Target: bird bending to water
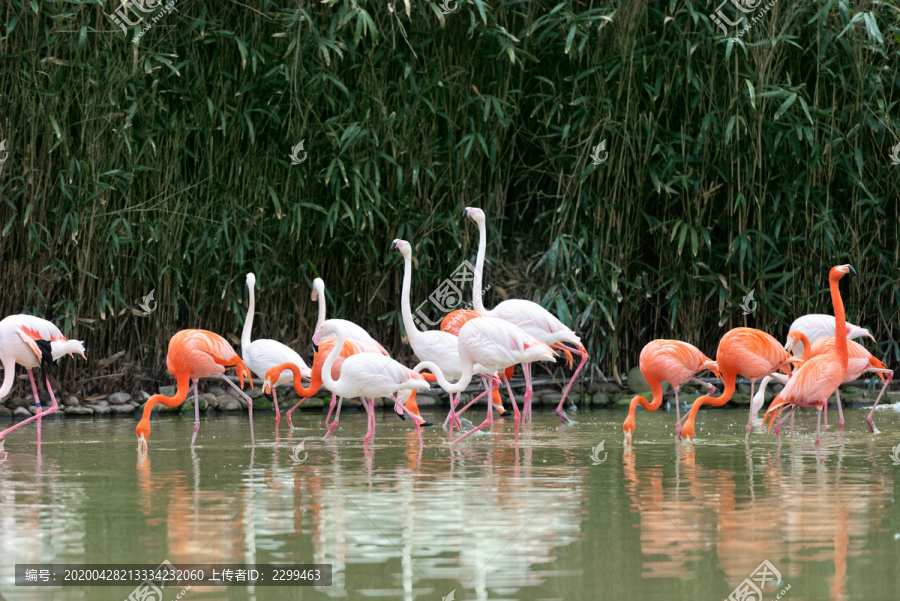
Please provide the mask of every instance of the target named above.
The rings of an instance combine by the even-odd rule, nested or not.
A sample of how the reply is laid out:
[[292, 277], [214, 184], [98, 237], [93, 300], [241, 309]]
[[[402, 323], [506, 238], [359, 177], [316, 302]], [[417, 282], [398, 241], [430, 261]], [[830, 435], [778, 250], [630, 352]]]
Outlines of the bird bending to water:
[[676, 340], [652, 340], [642, 350], [639, 363], [641, 373], [649, 385], [653, 394], [653, 400], [650, 404], [640, 395], [636, 395], [630, 403], [628, 415], [622, 426], [626, 439], [626, 443], [630, 443], [635, 429], [635, 415], [638, 404], [648, 411], [655, 411], [661, 406], [663, 399], [662, 381], [667, 382], [672, 385], [675, 394], [676, 422], [675, 436], [679, 436], [681, 424], [678, 396], [679, 387], [689, 382], [707, 386], [710, 394], [715, 391], [715, 387], [696, 379], [696, 373], [705, 370], [711, 370], [721, 379], [714, 361], [705, 356], [700, 350], [688, 343]]
[[[4, 398], [13, 388], [16, 364], [22, 365], [27, 371], [38, 412], [34, 415], [0, 432], [0, 451], [6, 435], [16, 429], [57, 411], [58, 405], [49, 380], [49, 372], [59, 358], [76, 353], [85, 358], [83, 342], [76, 340], [67, 340], [56, 326], [47, 320], [28, 315], [11, 315], [0, 321], [0, 357], [4, 370], [3, 384], [0, 388], [0, 399]], [[41, 367], [52, 403], [49, 409], [43, 412], [32, 370], [39, 366]], [[40, 443], [40, 428], [38, 428], [37, 442]]]
[[[199, 428], [199, 404], [197, 381], [205, 377], [219, 377], [235, 389], [247, 402], [251, 434], [251, 443], [255, 446], [252, 417], [253, 400], [242, 391], [244, 376], [248, 376], [252, 388], [253, 384], [250, 371], [228, 342], [219, 335], [205, 330], [187, 329], [178, 332], [170, 339], [167, 356], [167, 369], [176, 379], [176, 393], [172, 398], [162, 394], [151, 395], [144, 408], [142, 418], [136, 428], [136, 434], [139, 442], [138, 449], [147, 449], [151, 430], [149, 420], [152, 409], [155, 405], [160, 403], [167, 407], [179, 406], [187, 397], [189, 387], [193, 386], [195, 419], [191, 444], [193, 449]], [[241, 389], [223, 374], [230, 368], [234, 368], [241, 382]]]

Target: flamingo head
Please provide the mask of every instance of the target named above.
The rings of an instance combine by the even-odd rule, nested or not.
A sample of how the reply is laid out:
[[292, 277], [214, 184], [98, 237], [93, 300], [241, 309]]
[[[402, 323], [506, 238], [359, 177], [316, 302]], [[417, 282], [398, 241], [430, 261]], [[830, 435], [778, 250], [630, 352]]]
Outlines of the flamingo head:
[[695, 435], [695, 426], [694, 419], [689, 417], [686, 422], [682, 427], [680, 433], [682, 440], [693, 440]]
[[252, 272], [247, 274], [246, 279], [247, 286], [251, 288], [255, 286], [256, 280], [254, 273], [253, 274]]
[[263, 384], [262, 390], [263, 394], [269, 394], [271, 391], [271, 381], [269, 377], [266, 377]]
[[323, 337], [323, 332], [324, 324], [318, 328], [314, 334], [312, 340], [313, 343], [317, 348], [320, 344], [321, 340]]
[[139, 451], [148, 449], [148, 445], [147, 441], [150, 435], [150, 428], [149, 419], [142, 419], [138, 424], [136, 428], [136, 434], [138, 438], [138, 449]]
[[784, 348], [785, 351], [790, 351], [797, 343], [801, 341], [801, 337], [800, 336], [801, 332], [795, 330], [790, 332], [785, 343]]
[[877, 343], [877, 341], [868, 329], [857, 326], [852, 326], [849, 324], [847, 324], [848, 331], [847, 332], [847, 339], [853, 339], [861, 337], [866, 337], [870, 338], [873, 342]]
[[472, 218], [477, 223], [483, 223], [485, 219], [484, 213], [481, 209], [477, 208], [470, 207], [466, 207], [463, 211], [463, 217], [467, 216]]
[[319, 295], [324, 295], [324, 281], [320, 278], [315, 278], [313, 282], [313, 290], [311, 294], [311, 300], [317, 302]]
[[851, 264], [846, 264], [844, 265], [836, 266], [832, 268], [829, 274], [830, 278], [838, 280], [848, 273], [855, 276], [858, 274]]
[[635, 416], [632, 414], [630, 412], [623, 424], [622, 428], [625, 435], [626, 443], [630, 443], [632, 439], [633, 433], [636, 427], [635, 420]]
[[391, 245], [391, 250], [395, 249], [399, 250], [401, 254], [405, 257], [409, 257], [411, 252], [411, 246], [409, 242], [401, 239], [394, 239]]

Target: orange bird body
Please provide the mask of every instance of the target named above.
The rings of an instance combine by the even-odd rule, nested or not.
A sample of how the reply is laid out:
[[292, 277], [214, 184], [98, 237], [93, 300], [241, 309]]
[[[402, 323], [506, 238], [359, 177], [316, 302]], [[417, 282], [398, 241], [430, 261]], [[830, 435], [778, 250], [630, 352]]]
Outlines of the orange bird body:
[[[768, 419], [770, 429], [776, 417], [788, 406], [799, 407], [811, 407], [817, 409], [817, 422], [816, 445], [820, 445], [820, 434], [821, 412], [828, 399], [845, 379], [848, 373], [849, 357], [845, 312], [839, 289], [839, 281], [847, 273], [856, 273], [850, 264], [832, 268], [829, 274], [829, 282], [836, 321], [834, 346], [832, 352], [816, 355], [804, 362], [772, 402], [766, 414], [764, 422]], [[780, 420], [775, 429], [780, 443]]]
[[[751, 328], [739, 327], [729, 331], [722, 337], [717, 350], [716, 361], [726, 388], [720, 397], [703, 396], [697, 399], [692, 406], [681, 432], [682, 439], [693, 439], [695, 432], [695, 422], [697, 414], [703, 405], [722, 406], [732, 398], [736, 388], [736, 378], [739, 374], [751, 381], [751, 385], [756, 381], [780, 369], [790, 376], [790, 366], [791, 356], [776, 339], [763, 331]], [[746, 429], [746, 440], [752, 427], [752, 402], [750, 416]]]
[[709, 387], [711, 394], [716, 388], [694, 378], [699, 371], [708, 369], [717, 373], [716, 364], [693, 345], [682, 341], [660, 339], [651, 341], [642, 350], [640, 357], [640, 372], [650, 386], [654, 398], [649, 404], [643, 396], [637, 395], [631, 401], [628, 415], [623, 424], [626, 442], [630, 442], [635, 428], [635, 415], [637, 406], [641, 405], [646, 411], [655, 411], [661, 406], [663, 398], [662, 381], [670, 383], [675, 391], [676, 421], [676, 437], [680, 430], [680, 411], [678, 401], [678, 390], [681, 385], [692, 381]]
[[[199, 426], [199, 405], [197, 382], [200, 378], [211, 377], [219, 377], [237, 390], [246, 400], [250, 417], [251, 441], [255, 445], [252, 421], [252, 400], [242, 390], [245, 374], [253, 387], [251, 373], [240, 357], [226, 340], [217, 334], [203, 330], [190, 329], [179, 331], [170, 339], [167, 356], [167, 369], [176, 379], [176, 395], [170, 398], [162, 394], [153, 395], [145, 405], [142, 418], [136, 428], [140, 448], [147, 449], [150, 432], [149, 418], [153, 407], [160, 403], [168, 407], [178, 406], [187, 398], [189, 386], [193, 385], [194, 396], [195, 420], [191, 447], [194, 446]], [[235, 369], [241, 383], [240, 389], [232, 381], [224, 376], [226, 369]]]

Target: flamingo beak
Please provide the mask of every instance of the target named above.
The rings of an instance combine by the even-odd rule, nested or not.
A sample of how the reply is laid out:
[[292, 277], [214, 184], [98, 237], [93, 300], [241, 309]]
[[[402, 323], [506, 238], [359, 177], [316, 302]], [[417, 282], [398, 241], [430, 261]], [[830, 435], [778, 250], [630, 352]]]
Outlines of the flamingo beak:
[[265, 395], [270, 393], [271, 386], [270, 379], [266, 378], [263, 384], [262, 391]]
[[390, 249], [392, 250], [396, 249], [397, 245], [397, 240], [393, 240]]
[[467, 216], [468, 210], [468, 208], [464, 208], [462, 212], [462, 216], [463, 218]]
[[784, 350], [786, 351], [790, 351], [791, 347], [793, 347], [795, 343], [795, 342], [794, 338], [789, 338], [786, 342], [784, 346]]
[[140, 434], [138, 441], [138, 451], [144, 451], [148, 450], [148, 444], [144, 436]]
[[851, 275], [856, 276], [858, 275], [856, 271], [853, 266], [848, 264], [847, 266], [848, 270], [848, 271]]

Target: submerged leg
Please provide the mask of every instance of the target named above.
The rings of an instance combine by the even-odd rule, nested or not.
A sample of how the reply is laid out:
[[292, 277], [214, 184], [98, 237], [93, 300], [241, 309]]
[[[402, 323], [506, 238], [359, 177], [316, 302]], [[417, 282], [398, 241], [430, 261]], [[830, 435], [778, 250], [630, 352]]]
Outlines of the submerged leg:
[[508, 379], [503, 372], [502, 378], [508, 392], [513, 407], [514, 413], [515, 438], [515, 442], [518, 442], [520, 418], [520, 412], [517, 405]]
[[[566, 387], [556, 411], [557, 416], [565, 423], [569, 423], [571, 421], [562, 409], [566, 398], [576, 378], [588, 360], [588, 354], [582, 345], [577, 349], [570, 349], [572, 352], [581, 356], [581, 361], [573, 374]], [[564, 345], [559, 345], [565, 348], [569, 348]]]
[[[487, 426], [492, 426], [493, 420], [493, 409], [492, 405], [489, 401], [487, 404], [487, 417], [484, 422], [450, 443], [453, 444], [461, 441], [471, 435], [475, 432], [480, 430]], [[485, 394], [490, 394], [491, 388], [491, 384], [487, 378], [483, 378], [486, 390]]]
[[343, 397], [338, 397], [337, 409], [336, 411], [334, 420], [328, 428], [326, 433], [323, 439], [329, 437], [332, 433], [338, 426], [339, 422], [339, 417], [342, 405]]
[[228, 378], [224, 376], [219, 376], [237, 391], [245, 400], [247, 402], [250, 425], [251, 441], [251, 445], [255, 447], [255, 440], [252, 416], [253, 401], [242, 389], [235, 384]]
[[2, 441], [8, 433], [33, 421], [42, 417], [56, 412], [58, 408], [57, 402], [53, 393], [48, 377], [45, 374], [45, 382], [52, 401], [52, 407], [42, 412], [40, 411], [36, 414], [14, 425], [0, 433], [0, 450], [2, 450]]
[[820, 409], [817, 413], [817, 426], [815, 446], [820, 446], [820, 432], [821, 426], [822, 410]]
[[839, 414], [839, 421], [838, 423], [839, 435], [841, 434], [845, 423], [842, 410], [842, 403], [840, 399], [839, 392], [839, 388], [835, 390], [836, 401]]
[[275, 419], [277, 424], [280, 420], [281, 416], [278, 404], [276, 388], [273, 385], [272, 390], [272, 394], [276, 415]]
[[374, 408], [374, 399], [368, 401], [363, 397], [360, 398], [366, 412], [367, 420], [367, 431], [364, 440], [364, 447], [368, 446], [369, 442], [374, 436], [373, 420]]
[[[523, 420], [530, 422], [532, 419], [532, 401], [533, 395], [531, 367], [531, 363], [523, 363], [522, 366], [526, 384], [526, 390], [523, 399]], [[510, 390], [510, 396], [512, 400], [512, 394]]]
[[748, 420], [745, 430], [745, 445], [749, 440], [749, 435], [752, 429], [752, 425], [754, 414], [753, 406], [754, 386], [755, 381], [751, 380], [750, 404]]
[[678, 397], [678, 393], [679, 391], [678, 386], [674, 388], [675, 397], [676, 417], [675, 434], [676, 438], [680, 438], [681, 425], [680, 410], [680, 405]]
[[199, 398], [198, 391], [197, 380], [193, 381], [194, 402], [195, 422], [194, 421], [191, 443], [190, 447], [193, 449], [195, 445], [195, 441], [198, 433], [200, 424], [199, 419]]
[[875, 433], [875, 429], [873, 421], [873, 415], [875, 410], [887, 387], [891, 382], [894, 374], [893, 370], [888, 369], [884, 370], [880, 369], [870, 369], [871, 372], [884, 373], [888, 374], [885, 382], [866, 420], [870, 433]]

